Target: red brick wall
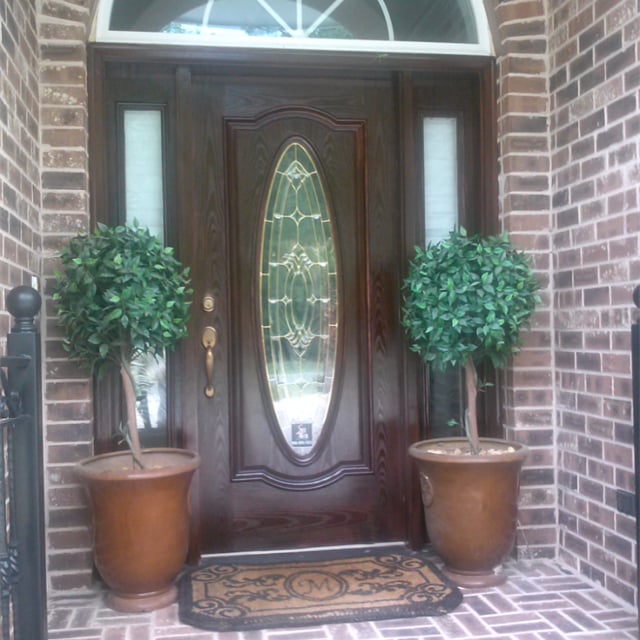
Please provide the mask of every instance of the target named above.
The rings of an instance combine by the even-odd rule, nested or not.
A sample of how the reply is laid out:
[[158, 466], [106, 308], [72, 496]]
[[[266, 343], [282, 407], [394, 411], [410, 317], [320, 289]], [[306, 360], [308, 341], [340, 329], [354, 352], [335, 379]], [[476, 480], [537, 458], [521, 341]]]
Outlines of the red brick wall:
[[10, 327], [10, 320], [5, 311], [4, 296], [13, 286], [31, 283], [31, 276], [40, 273], [40, 256], [39, 214], [40, 205], [39, 142], [38, 50], [35, 5], [34, 1], [7, 0], [0, 5], [0, 310], [0, 336], [3, 340]]
[[640, 112], [638, 103], [640, 14], [636, 0], [595, 0], [591, 2], [553, 1], [549, 23], [554, 274], [554, 317], [559, 526], [559, 557], [618, 595], [632, 601], [635, 582], [634, 520], [616, 509], [616, 490], [634, 490], [629, 333], [632, 319], [632, 288], [640, 282], [640, 213], [638, 209]]
[[[533, 451], [523, 475], [520, 521], [520, 552], [524, 555], [560, 558], [630, 602], [635, 593], [633, 520], [615, 510], [615, 490], [632, 488], [632, 463], [629, 355], [630, 293], [634, 283], [640, 281], [638, 191], [638, 69], [635, 43], [640, 29], [637, 0], [493, 0], [499, 39], [499, 91], [500, 203], [502, 224], [514, 241], [529, 252], [543, 284], [542, 302], [524, 349], [505, 376], [504, 414], [508, 436], [528, 443]], [[93, 0], [47, 0], [40, 18], [42, 115], [42, 204], [43, 274], [50, 276], [61, 239], [88, 224], [85, 41]], [[91, 405], [88, 379], [64, 358], [49, 305], [45, 334], [49, 570], [53, 589], [87, 586], [91, 580], [87, 514], [71, 473], [72, 462], [91, 451]]]
[[640, 116], [637, 93], [640, 77], [637, 48], [640, 18], [636, 0], [514, 0], [494, 3], [501, 38], [499, 110], [502, 221], [514, 241], [530, 251], [546, 287], [534, 329], [507, 379], [506, 414], [509, 434], [534, 446], [533, 456], [523, 475], [520, 552], [546, 555], [556, 551], [559, 558], [630, 603], [635, 598], [635, 520], [617, 511], [616, 492], [620, 489], [633, 491], [633, 463], [629, 331], [632, 318], [631, 290], [639, 282], [638, 139]]

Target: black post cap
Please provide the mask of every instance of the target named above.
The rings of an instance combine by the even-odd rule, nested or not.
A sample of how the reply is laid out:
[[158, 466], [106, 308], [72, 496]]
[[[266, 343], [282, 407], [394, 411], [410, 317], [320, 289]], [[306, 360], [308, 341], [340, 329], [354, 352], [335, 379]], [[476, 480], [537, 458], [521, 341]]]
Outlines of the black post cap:
[[14, 331], [18, 332], [34, 332], [33, 323], [34, 318], [40, 310], [42, 302], [40, 294], [32, 287], [25, 285], [20, 285], [10, 290], [6, 297], [6, 306], [8, 311], [15, 318]]

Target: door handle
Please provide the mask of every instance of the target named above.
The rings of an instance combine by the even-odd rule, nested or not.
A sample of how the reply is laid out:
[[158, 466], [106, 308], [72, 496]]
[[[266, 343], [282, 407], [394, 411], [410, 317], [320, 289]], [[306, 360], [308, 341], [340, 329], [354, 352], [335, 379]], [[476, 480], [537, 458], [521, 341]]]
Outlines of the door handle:
[[214, 364], [214, 355], [213, 350], [217, 342], [217, 332], [215, 328], [208, 326], [203, 330], [202, 337], [202, 344], [205, 351], [205, 367], [207, 383], [204, 390], [204, 393], [207, 398], [213, 398], [215, 394], [215, 390], [212, 382], [213, 378]]

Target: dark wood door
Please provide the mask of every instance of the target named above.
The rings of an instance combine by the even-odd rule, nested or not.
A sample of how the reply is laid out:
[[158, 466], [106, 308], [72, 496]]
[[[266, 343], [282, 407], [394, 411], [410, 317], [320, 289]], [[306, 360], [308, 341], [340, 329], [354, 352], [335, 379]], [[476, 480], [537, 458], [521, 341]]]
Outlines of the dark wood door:
[[[201, 553], [406, 541], [407, 439], [402, 412], [402, 337], [399, 322], [399, 289], [402, 271], [398, 256], [401, 234], [398, 195], [397, 117], [391, 75], [311, 78], [194, 73], [182, 80], [183, 130], [191, 131], [185, 153], [195, 214], [183, 235], [192, 270], [196, 299], [186, 361], [193, 374], [186, 376], [181, 400], [187, 444], [198, 449], [204, 460], [193, 493]], [[204, 344], [215, 328], [216, 344], [208, 353]], [[214, 308], [200, 302], [208, 295]]]

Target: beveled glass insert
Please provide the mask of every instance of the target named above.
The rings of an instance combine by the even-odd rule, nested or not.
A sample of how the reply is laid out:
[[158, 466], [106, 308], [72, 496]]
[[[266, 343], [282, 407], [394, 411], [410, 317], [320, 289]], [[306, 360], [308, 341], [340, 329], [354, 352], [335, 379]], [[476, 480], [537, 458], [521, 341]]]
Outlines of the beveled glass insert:
[[285, 441], [296, 456], [305, 457], [313, 450], [324, 427], [331, 401], [336, 367], [338, 322], [338, 281], [332, 220], [332, 211], [319, 169], [311, 151], [303, 142], [295, 141], [285, 147], [275, 164], [263, 215], [259, 291], [261, 332], [263, 342], [265, 371], [273, 409]]

